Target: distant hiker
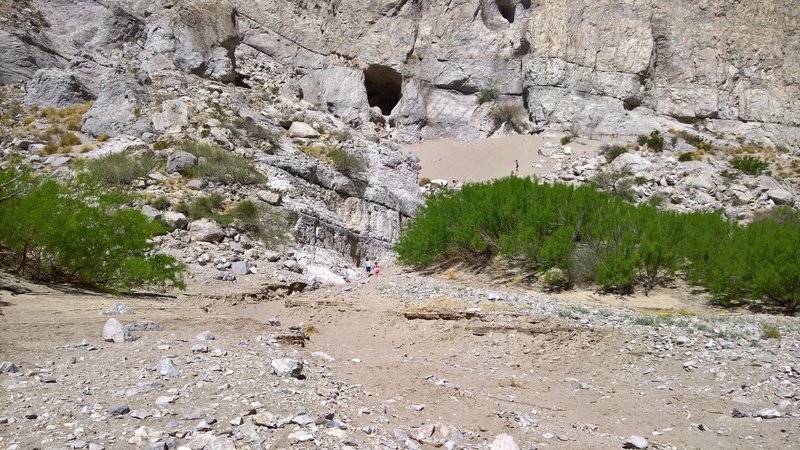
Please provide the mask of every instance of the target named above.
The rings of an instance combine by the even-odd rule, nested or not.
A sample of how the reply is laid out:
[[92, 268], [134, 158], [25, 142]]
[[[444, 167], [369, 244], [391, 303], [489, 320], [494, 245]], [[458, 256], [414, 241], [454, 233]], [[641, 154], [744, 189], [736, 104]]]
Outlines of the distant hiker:
[[515, 170], [518, 174], [519, 168], [519, 164], [518, 160], [515, 160]]
[[377, 260], [374, 264], [373, 268], [373, 272], [375, 277], [378, 277], [380, 272], [380, 268], [378, 263]]
[[367, 259], [365, 265], [367, 275], [370, 276], [372, 275], [372, 261], [369, 259]]

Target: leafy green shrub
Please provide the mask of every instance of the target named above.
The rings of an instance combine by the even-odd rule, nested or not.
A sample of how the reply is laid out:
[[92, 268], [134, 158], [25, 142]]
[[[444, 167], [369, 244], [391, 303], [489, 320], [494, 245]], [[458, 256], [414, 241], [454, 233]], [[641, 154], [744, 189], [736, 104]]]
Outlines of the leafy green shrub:
[[665, 141], [661, 134], [658, 130], [654, 130], [648, 135], [640, 135], [637, 140], [637, 143], [642, 146], [646, 146], [656, 152], [660, 152], [663, 151]]
[[155, 198], [150, 202], [150, 206], [160, 211], [164, 211], [168, 209], [171, 205], [170, 200], [166, 196], [162, 195]]
[[560, 141], [561, 145], [565, 145], [569, 144], [572, 140], [572, 137], [570, 136], [563, 136]]
[[490, 117], [493, 119], [495, 127], [499, 127], [505, 124], [512, 126], [515, 130], [520, 131], [522, 130], [525, 113], [523, 106], [517, 103], [511, 102], [505, 102], [494, 105], [490, 113]]
[[496, 90], [489, 88], [484, 88], [478, 92], [476, 100], [478, 105], [482, 105], [483, 104], [491, 101], [495, 101], [499, 98]]
[[184, 175], [191, 178], [205, 178], [225, 185], [239, 184], [246, 185], [262, 183], [267, 178], [255, 169], [252, 161], [216, 146], [193, 142], [180, 144], [179, 149], [191, 153], [200, 158], [199, 164], [195, 167], [185, 171]]
[[510, 177], [487, 183], [465, 185], [460, 191], [442, 191], [430, 196], [416, 218], [405, 226], [396, 247], [400, 262], [420, 267], [449, 262], [472, 262], [500, 256], [521, 261], [526, 269], [541, 273], [556, 268], [568, 272], [571, 284], [593, 283], [605, 291], [628, 293], [639, 286], [646, 293], [682, 273], [690, 283], [705, 286], [717, 301], [724, 304], [763, 303], [794, 313], [800, 306], [800, 219], [800, 213], [782, 209], [742, 227], [711, 213], [681, 214], [658, 210], [650, 205], [634, 205], [588, 186], [547, 185], [521, 178]]
[[692, 152], [688, 152], [684, 153], [681, 153], [678, 158], [679, 163], [680, 162], [686, 162], [695, 160], [695, 154]]
[[234, 227], [238, 230], [253, 238], [260, 240], [269, 247], [275, 247], [279, 245], [287, 243], [290, 239], [290, 221], [288, 217], [269, 205], [258, 203], [258, 204], [248, 200], [244, 200], [236, 204], [228, 214], [232, 219]]
[[362, 158], [351, 151], [339, 149], [332, 149], [326, 153], [328, 157], [332, 161], [337, 170], [346, 175], [351, 176], [364, 173], [366, 170], [366, 164]]
[[622, 154], [627, 153], [627, 149], [624, 146], [616, 145], [613, 146], [605, 145], [600, 148], [600, 154], [606, 158], [607, 163], [610, 163]]
[[748, 155], [743, 156], [738, 156], [731, 159], [730, 162], [731, 166], [735, 169], [746, 174], [754, 176], [769, 172], [769, 164], [766, 162], [756, 157]]
[[592, 178], [591, 182], [598, 190], [619, 196], [628, 201], [635, 201], [636, 195], [632, 188], [636, 182], [636, 179], [632, 178], [633, 173], [630, 169], [626, 168], [620, 169], [609, 169], [600, 171]]
[[135, 180], [146, 176], [158, 167], [162, 162], [151, 153], [145, 153], [138, 156], [122, 153], [118, 153], [95, 159], [88, 160], [85, 165], [86, 173], [93, 179], [99, 180], [109, 185], [119, 185], [130, 184]]
[[686, 131], [681, 130], [676, 132], [674, 137], [678, 137], [682, 139], [699, 150], [705, 152], [711, 152], [715, 151], [715, 147], [709, 142], [700, 136], [691, 133]]
[[[85, 184], [63, 186], [54, 181], [26, 176], [24, 182], [15, 186], [17, 195], [0, 202], [0, 244], [9, 251], [6, 264], [18, 273], [40, 279], [70, 282], [110, 291], [129, 291], [142, 288], [183, 288], [184, 266], [171, 257], [152, 253], [155, 247], [150, 238], [164, 232], [163, 228], [136, 210], [124, 208], [127, 198], [114, 192], [103, 192]], [[0, 173], [0, 180], [14, 179], [17, 174], [12, 168]], [[9, 184], [0, 181], [0, 198], [8, 197]]]

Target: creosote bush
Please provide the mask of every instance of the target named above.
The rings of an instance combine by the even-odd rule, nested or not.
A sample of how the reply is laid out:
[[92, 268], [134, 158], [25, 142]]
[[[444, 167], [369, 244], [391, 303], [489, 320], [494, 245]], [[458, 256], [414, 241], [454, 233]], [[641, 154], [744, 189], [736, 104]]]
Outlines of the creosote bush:
[[685, 153], [681, 153], [678, 158], [679, 163], [680, 162], [686, 162], [696, 160], [694, 152], [687, 152]]
[[616, 196], [597, 191], [589, 186], [548, 185], [525, 179], [510, 177], [488, 183], [467, 184], [459, 191], [444, 191], [431, 195], [415, 219], [404, 228], [396, 247], [401, 262], [419, 267], [442, 263], [488, 260], [498, 255], [521, 262], [527, 270], [542, 274], [555, 267], [569, 274], [571, 284], [591, 283], [606, 291], [626, 293], [640, 287], [645, 293], [673, 278], [683, 276], [691, 283], [708, 288], [715, 301], [727, 306], [746, 303], [769, 305], [793, 314], [800, 306], [800, 220], [800, 212], [781, 211], [742, 227], [715, 213], [678, 213], [659, 210], [649, 205], [633, 205]]
[[495, 127], [499, 127], [505, 124], [512, 126], [516, 131], [521, 131], [525, 115], [525, 110], [522, 105], [512, 102], [502, 102], [493, 106], [490, 113], [490, 117], [493, 119]]
[[617, 145], [612, 146], [608, 145], [605, 145], [600, 148], [600, 154], [606, 158], [606, 162], [610, 163], [622, 154], [627, 153], [627, 149], [623, 146]]
[[186, 171], [184, 175], [190, 178], [205, 178], [225, 185], [240, 184], [245, 185], [258, 184], [266, 181], [266, 177], [256, 170], [252, 161], [219, 147], [207, 144], [191, 142], [178, 145], [179, 149], [195, 155], [202, 160], [197, 166]]
[[285, 214], [266, 204], [245, 200], [237, 203], [230, 211], [229, 215], [232, 219], [232, 223], [235, 228], [250, 237], [261, 241], [269, 247], [275, 247], [290, 242], [290, 218]]
[[138, 179], [146, 176], [158, 167], [162, 162], [151, 153], [147, 152], [140, 155], [133, 155], [125, 153], [118, 153], [95, 159], [88, 160], [85, 164], [86, 173], [90, 178], [101, 181], [109, 185], [127, 185]]
[[129, 198], [114, 191], [104, 191], [84, 182], [66, 185], [11, 169], [0, 172], [0, 245], [8, 251], [3, 254], [3, 265], [22, 275], [44, 280], [75, 283], [107, 291], [130, 291], [143, 288], [168, 289], [174, 287], [183, 288], [184, 266], [169, 256], [153, 253], [155, 247], [150, 238], [165, 231], [162, 227], [136, 210], [124, 207]]

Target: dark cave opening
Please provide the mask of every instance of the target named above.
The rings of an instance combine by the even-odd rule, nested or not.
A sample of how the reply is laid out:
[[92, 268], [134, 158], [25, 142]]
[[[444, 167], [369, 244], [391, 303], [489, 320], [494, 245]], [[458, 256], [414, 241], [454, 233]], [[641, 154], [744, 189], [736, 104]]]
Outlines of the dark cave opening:
[[513, 23], [514, 21], [516, 5], [512, 3], [512, 0], [494, 0], [500, 13], [509, 23]]
[[389, 115], [400, 100], [402, 96], [402, 77], [399, 72], [389, 67], [381, 65], [371, 65], [364, 71], [365, 79], [365, 85], [367, 93], [368, 101], [370, 107], [379, 106], [383, 115]]

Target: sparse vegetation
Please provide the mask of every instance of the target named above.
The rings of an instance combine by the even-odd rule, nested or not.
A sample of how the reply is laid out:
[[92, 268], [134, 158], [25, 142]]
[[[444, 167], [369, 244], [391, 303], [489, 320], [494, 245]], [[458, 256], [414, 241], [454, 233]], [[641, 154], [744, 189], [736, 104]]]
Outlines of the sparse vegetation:
[[240, 118], [235, 119], [232, 126], [227, 127], [238, 137], [245, 140], [247, 145], [262, 145], [267, 144], [265, 149], [270, 154], [279, 144], [280, 134], [276, 132], [271, 131], [264, 127], [258, 124], [252, 117]]
[[85, 165], [87, 175], [93, 179], [99, 180], [109, 185], [122, 185], [129, 184], [138, 179], [146, 176], [158, 167], [162, 162], [151, 153], [146, 153], [139, 155], [132, 155], [124, 153], [118, 153], [95, 159], [88, 160]]
[[610, 163], [622, 154], [627, 153], [627, 149], [624, 146], [616, 145], [613, 146], [605, 145], [600, 148], [600, 154], [606, 158], [606, 162]]
[[762, 338], [767, 339], [780, 339], [782, 336], [780, 329], [777, 325], [770, 323], [762, 322], [761, 324]]
[[196, 197], [189, 202], [183, 202], [176, 205], [173, 210], [181, 213], [194, 220], [206, 218], [222, 219], [218, 222], [224, 223], [231, 222], [226, 218], [222, 218], [218, 217], [223, 210], [224, 198], [218, 194], [213, 194], [206, 196], [200, 196]]
[[499, 98], [498, 94], [496, 90], [491, 88], [484, 88], [478, 92], [476, 100], [478, 105], [481, 105], [488, 102], [495, 101]]
[[170, 208], [171, 204], [170, 200], [166, 196], [163, 195], [156, 197], [150, 202], [150, 206], [160, 211], [164, 211]]
[[248, 200], [244, 200], [236, 204], [229, 213], [234, 227], [248, 236], [261, 241], [269, 247], [276, 247], [280, 245], [288, 243], [290, 239], [290, 218], [276, 209], [262, 203], [256, 203]]
[[644, 146], [656, 152], [662, 152], [664, 148], [664, 138], [658, 130], [654, 130], [648, 135], [640, 135], [637, 140], [637, 142], [640, 146]]
[[716, 149], [712, 144], [700, 136], [691, 133], [683, 130], [675, 131], [673, 138], [678, 138], [682, 139], [686, 142], [693, 146], [701, 152], [706, 153], [713, 153]]
[[730, 161], [731, 166], [735, 169], [746, 174], [754, 176], [769, 172], [769, 164], [766, 162], [756, 157], [748, 155], [734, 157]]
[[186, 170], [184, 175], [191, 178], [204, 178], [226, 185], [239, 184], [246, 185], [262, 183], [267, 178], [255, 169], [252, 161], [216, 146], [193, 142], [179, 144], [179, 149], [193, 154], [202, 160], [196, 167]]
[[694, 152], [687, 152], [685, 153], [681, 153], [678, 158], [679, 163], [680, 162], [686, 162], [696, 160]]
[[569, 144], [572, 140], [572, 137], [570, 136], [563, 136], [560, 141], [561, 145], [565, 145]]
[[495, 127], [499, 127], [505, 124], [512, 126], [515, 130], [520, 131], [523, 129], [523, 123], [525, 114], [525, 110], [520, 104], [512, 102], [504, 102], [494, 105], [490, 113], [491, 118], [494, 120]]
[[352, 176], [364, 173], [366, 170], [366, 164], [363, 158], [351, 151], [339, 149], [331, 149], [327, 154], [336, 169], [346, 175]]

